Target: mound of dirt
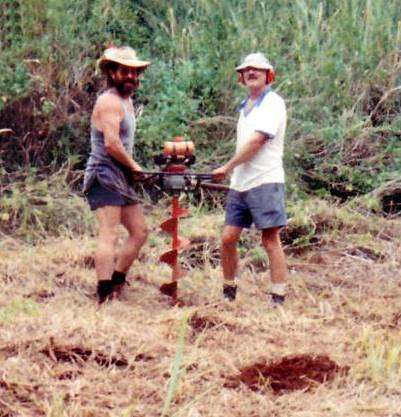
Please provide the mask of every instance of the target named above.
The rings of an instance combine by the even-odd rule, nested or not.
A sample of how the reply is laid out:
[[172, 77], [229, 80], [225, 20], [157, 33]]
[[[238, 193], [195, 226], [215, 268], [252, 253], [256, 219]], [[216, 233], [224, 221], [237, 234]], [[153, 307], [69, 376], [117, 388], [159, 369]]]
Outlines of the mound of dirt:
[[189, 323], [193, 330], [197, 333], [199, 333], [205, 330], [211, 329], [215, 327], [219, 324], [220, 324], [218, 320], [215, 318], [211, 317], [201, 316], [195, 313], [195, 314], [190, 317]]
[[310, 389], [318, 383], [320, 384], [334, 379], [337, 374], [343, 375], [348, 372], [349, 366], [341, 367], [334, 362], [329, 357], [321, 355], [316, 356], [306, 355], [297, 355], [295, 356], [284, 357], [277, 361], [269, 363], [257, 363], [242, 369], [239, 375], [230, 377], [224, 386], [230, 388], [236, 388], [242, 383], [248, 386], [251, 390], [258, 391], [262, 391], [269, 387], [276, 394], [280, 394], [285, 391], [306, 390]]

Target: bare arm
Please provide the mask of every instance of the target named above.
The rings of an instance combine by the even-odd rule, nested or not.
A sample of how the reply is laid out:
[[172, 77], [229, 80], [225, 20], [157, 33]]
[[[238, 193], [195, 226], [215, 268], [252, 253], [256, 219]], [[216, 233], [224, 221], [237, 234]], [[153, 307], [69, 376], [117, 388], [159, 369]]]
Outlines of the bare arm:
[[93, 111], [92, 122], [96, 128], [102, 132], [104, 136], [105, 148], [108, 154], [121, 163], [129, 168], [133, 171], [141, 171], [140, 167], [126, 151], [121, 141], [120, 134], [120, 123], [124, 117], [124, 113], [119, 98], [111, 94], [106, 94], [98, 98], [98, 100]]
[[231, 173], [232, 170], [237, 166], [245, 162], [249, 161], [252, 157], [256, 155], [261, 148], [266, 142], [266, 136], [262, 133], [258, 132], [254, 132], [249, 138], [247, 142], [226, 164], [219, 168], [213, 171], [215, 176], [216, 180], [221, 180]]

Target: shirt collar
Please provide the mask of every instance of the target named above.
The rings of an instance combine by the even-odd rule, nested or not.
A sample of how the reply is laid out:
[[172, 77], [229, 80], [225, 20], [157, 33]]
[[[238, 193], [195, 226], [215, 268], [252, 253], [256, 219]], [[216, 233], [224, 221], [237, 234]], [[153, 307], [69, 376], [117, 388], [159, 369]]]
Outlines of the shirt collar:
[[[273, 90], [272, 89], [271, 86], [268, 86], [263, 92], [256, 100], [254, 104], [254, 106], [259, 106], [260, 104], [268, 93]], [[240, 111], [245, 107], [247, 103], [250, 98], [250, 96], [249, 96], [241, 102], [239, 106], [238, 111]]]

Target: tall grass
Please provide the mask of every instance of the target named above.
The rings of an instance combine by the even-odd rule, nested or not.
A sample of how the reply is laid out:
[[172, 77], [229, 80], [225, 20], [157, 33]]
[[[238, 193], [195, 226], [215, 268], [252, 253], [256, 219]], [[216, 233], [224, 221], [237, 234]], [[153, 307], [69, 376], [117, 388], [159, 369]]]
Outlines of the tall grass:
[[[234, 67], [250, 51], [264, 51], [277, 69], [276, 88], [287, 100], [289, 115], [287, 158], [291, 181], [299, 185], [302, 179], [311, 189], [322, 189], [346, 197], [367, 192], [399, 174], [400, 154], [399, 128], [401, 121], [399, 114], [401, 71], [401, 11], [398, 0], [325, 0], [267, 1], [247, 0], [176, 0], [164, 3], [157, 0], [87, 0], [17, 1], [7, 0], [1, 16], [0, 107], [6, 127], [15, 128], [17, 137], [23, 138], [27, 131], [36, 136], [39, 129], [35, 123], [47, 126], [46, 139], [51, 143], [47, 150], [62, 161], [64, 153], [87, 155], [88, 117], [96, 91], [100, 89], [99, 78], [94, 75], [94, 63], [107, 43], [129, 44], [138, 49], [140, 55], [151, 60], [152, 64], [145, 76], [138, 101], [146, 106], [139, 124], [137, 157], [142, 164], [150, 164], [151, 155], [160, 149], [162, 142], [178, 134], [190, 136], [201, 146], [197, 152], [205, 164], [217, 165], [220, 157], [231, 153], [233, 132], [213, 117], [220, 115], [236, 117], [236, 108], [244, 92], [238, 87]], [[19, 120], [17, 115], [6, 111], [17, 100], [30, 95], [35, 120]], [[31, 163], [42, 164], [47, 162], [33, 157]], [[193, 122], [207, 119], [212, 122], [199, 125]], [[11, 19], [14, 25], [5, 25]]]
[[357, 351], [362, 358], [356, 370], [357, 377], [367, 377], [379, 385], [398, 386], [401, 376], [401, 354], [400, 339], [399, 335], [389, 336], [381, 332], [365, 326], [356, 342]]

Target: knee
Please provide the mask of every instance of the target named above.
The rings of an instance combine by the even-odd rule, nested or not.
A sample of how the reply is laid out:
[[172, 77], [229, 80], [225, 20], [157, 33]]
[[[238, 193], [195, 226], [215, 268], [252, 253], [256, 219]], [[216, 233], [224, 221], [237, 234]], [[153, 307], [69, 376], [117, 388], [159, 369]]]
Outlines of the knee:
[[129, 237], [138, 241], [141, 245], [145, 243], [148, 237], [149, 233], [149, 229], [147, 225], [141, 225], [141, 226], [137, 228], [134, 230], [130, 230], [129, 233]]
[[236, 246], [238, 242], [238, 238], [236, 234], [228, 233], [223, 233], [221, 240], [222, 249], [235, 247]]
[[262, 235], [262, 242], [267, 251], [271, 251], [275, 249], [280, 246], [280, 239], [279, 232], [273, 231], [275, 232], [269, 231], [264, 231]]
[[140, 235], [139, 237], [143, 245], [145, 243], [149, 235], [149, 229], [147, 225], [143, 225], [143, 227], [141, 227], [139, 234]]
[[116, 244], [118, 237], [118, 232], [117, 227], [113, 227], [111, 228], [104, 228], [100, 229], [99, 234], [99, 239], [101, 244], [114, 246]]

